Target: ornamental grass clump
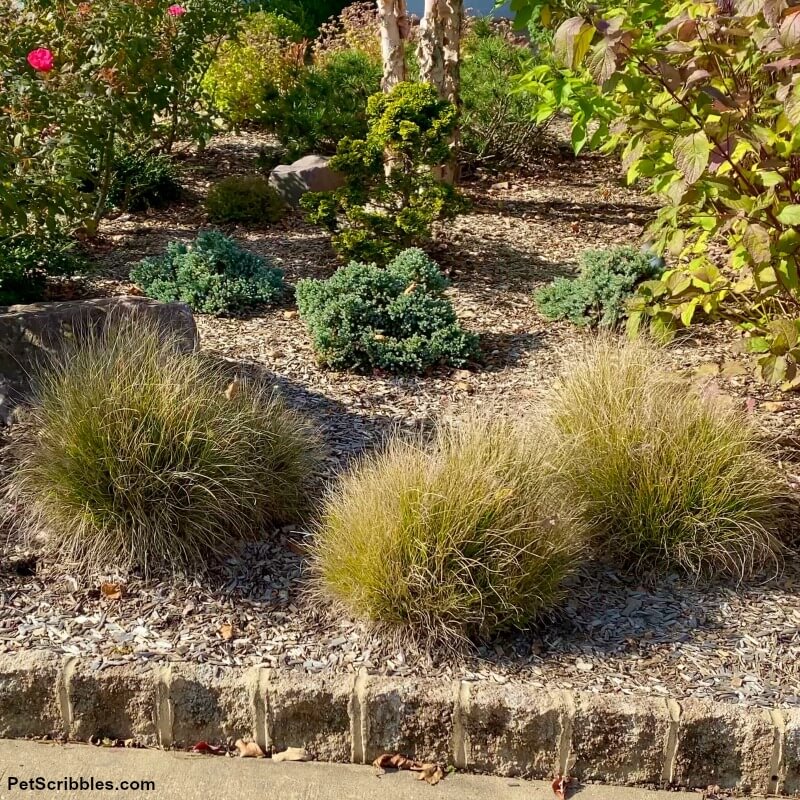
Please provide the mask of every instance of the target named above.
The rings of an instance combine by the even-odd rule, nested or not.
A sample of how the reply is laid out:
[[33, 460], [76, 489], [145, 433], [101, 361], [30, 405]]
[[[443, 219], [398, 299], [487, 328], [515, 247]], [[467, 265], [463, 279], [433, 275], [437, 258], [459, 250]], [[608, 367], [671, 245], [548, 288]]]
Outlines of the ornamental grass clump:
[[562, 503], [554, 488], [546, 453], [536, 439], [504, 419], [469, 418], [461, 425], [440, 428], [431, 447], [420, 441], [394, 440], [383, 453], [366, 458], [329, 497], [315, 536], [313, 564], [320, 595], [376, 626], [417, 641], [452, 642], [527, 625], [562, 596], [562, 580], [574, 570], [584, 545], [577, 509]]
[[99, 333], [71, 351], [55, 357], [39, 372], [37, 393], [30, 414], [29, 434], [19, 445], [19, 462], [11, 479], [11, 496], [24, 511], [23, 532], [62, 562], [74, 563], [88, 572], [118, 568], [201, 570], [235, 552], [241, 541], [267, 535], [271, 526], [297, 519], [306, 507], [305, 485], [317, 466], [318, 442], [310, 426], [262, 384], [249, 381], [229, 383], [214, 364], [198, 354], [179, 353], [175, 342], [162, 340], [155, 329], [127, 324]]
[[599, 553], [636, 572], [677, 568], [690, 574], [722, 574], [742, 578], [763, 567], [777, 564], [781, 548], [777, 535], [781, 529], [786, 495], [785, 484], [749, 421], [721, 397], [707, 391], [701, 393], [678, 376], [657, 367], [661, 356], [654, 346], [641, 342], [620, 342], [608, 337], [587, 345], [565, 369], [554, 390], [547, 423], [556, 461], [564, 466], [558, 478], [567, 497], [585, 511], [585, 521]]

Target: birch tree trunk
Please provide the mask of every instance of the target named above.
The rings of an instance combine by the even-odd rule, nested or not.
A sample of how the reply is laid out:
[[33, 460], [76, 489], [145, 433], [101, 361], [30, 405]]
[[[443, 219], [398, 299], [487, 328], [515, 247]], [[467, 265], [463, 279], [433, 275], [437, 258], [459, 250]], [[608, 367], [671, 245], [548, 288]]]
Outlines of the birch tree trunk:
[[463, 0], [425, 0], [425, 14], [420, 22], [419, 41], [417, 52], [421, 80], [432, 84], [442, 98], [458, 105], [460, 92], [460, 63], [461, 31], [463, 20]]
[[396, 85], [407, 79], [407, 68], [405, 56], [405, 44], [409, 31], [409, 22], [406, 7], [406, 0], [377, 0], [380, 22], [383, 63], [383, 74], [382, 87], [384, 91], [388, 92]]
[[[460, 64], [461, 32], [463, 21], [464, 5], [463, 0], [425, 0], [425, 12], [420, 24], [417, 54], [420, 70], [420, 79], [433, 85], [440, 97], [460, 108]], [[451, 183], [456, 179], [459, 133], [458, 128], [454, 134], [451, 146], [451, 162], [441, 170], [440, 177]]]

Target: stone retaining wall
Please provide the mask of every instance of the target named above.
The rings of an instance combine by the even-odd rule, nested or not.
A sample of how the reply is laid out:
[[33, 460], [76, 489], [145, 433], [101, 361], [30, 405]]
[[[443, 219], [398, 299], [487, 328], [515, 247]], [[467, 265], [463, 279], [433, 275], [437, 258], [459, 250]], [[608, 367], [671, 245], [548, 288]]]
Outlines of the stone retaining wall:
[[266, 750], [302, 745], [323, 761], [369, 763], [381, 752], [400, 752], [421, 760], [438, 760], [468, 771], [523, 778], [546, 778], [567, 773], [580, 781], [707, 788], [710, 784], [760, 794], [800, 794], [800, 710], [761, 709], [724, 703], [539, 689], [520, 683], [500, 684], [359, 675], [312, 675], [261, 668], [224, 668], [180, 663], [111, 667], [94, 672], [87, 661], [36, 651], [0, 656], [0, 737], [15, 738], [52, 734], [82, 741], [92, 737], [133, 738], [146, 745], [185, 748], [199, 741], [218, 742], [241, 737], [254, 739]]

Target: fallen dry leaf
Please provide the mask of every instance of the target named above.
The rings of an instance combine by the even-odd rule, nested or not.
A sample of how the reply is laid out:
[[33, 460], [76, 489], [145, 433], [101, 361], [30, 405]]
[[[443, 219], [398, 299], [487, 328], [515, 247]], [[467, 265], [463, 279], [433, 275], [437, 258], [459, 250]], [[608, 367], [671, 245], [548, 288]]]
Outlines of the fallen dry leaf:
[[247, 741], [239, 739], [235, 742], [235, 746], [239, 752], [239, 757], [244, 758], [264, 758], [265, 754], [257, 742]]
[[570, 782], [570, 778], [565, 776], [558, 776], [551, 782], [551, 787], [555, 796], [559, 800], [566, 800], [568, 788]]
[[430, 785], [436, 785], [444, 778], [444, 772], [439, 764], [429, 763], [423, 764], [419, 771], [418, 780], [423, 780]]
[[114, 582], [102, 582], [100, 588], [101, 595], [107, 600], [112, 601], [120, 600], [124, 596], [125, 588], [123, 584]]
[[418, 763], [399, 753], [392, 754], [388, 753], [384, 753], [376, 758], [373, 762], [373, 766], [379, 770], [391, 769], [404, 770], [412, 770]]
[[735, 377], [748, 375], [750, 371], [745, 364], [739, 361], [728, 360], [723, 363], [720, 374], [726, 377]]
[[215, 755], [224, 755], [225, 751], [224, 747], [211, 745], [204, 741], [200, 741], [190, 748], [188, 752]]
[[444, 772], [440, 764], [434, 763], [426, 763], [415, 761], [399, 753], [383, 753], [372, 762], [379, 775], [386, 769], [406, 770], [419, 773], [417, 779], [426, 782], [431, 785], [437, 785], [444, 777]]
[[237, 375], [231, 382], [228, 386], [225, 391], [225, 397], [229, 400], [234, 400], [239, 394], [241, 387], [241, 381]]
[[791, 403], [788, 401], [769, 401], [761, 403], [761, 409], [766, 412], [773, 413], [784, 411], [791, 407]]
[[223, 623], [218, 629], [218, 633], [224, 641], [229, 641], [233, 638], [234, 632], [234, 626], [230, 623]]
[[303, 748], [297, 747], [290, 747], [283, 751], [272, 755], [272, 760], [275, 762], [305, 762], [312, 761], [313, 757], [308, 751]]

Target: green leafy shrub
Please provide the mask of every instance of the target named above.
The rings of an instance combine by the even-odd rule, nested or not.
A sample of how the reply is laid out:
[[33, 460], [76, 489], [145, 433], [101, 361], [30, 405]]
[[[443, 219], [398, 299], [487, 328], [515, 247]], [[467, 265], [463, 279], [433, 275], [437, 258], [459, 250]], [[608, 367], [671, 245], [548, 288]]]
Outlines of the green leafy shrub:
[[409, 249], [400, 254], [384, 269], [354, 262], [341, 268], [328, 280], [301, 280], [296, 287], [296, 297], [300, 314], [309, 329], [317, 357], [321, 363], [334, 369], [353, 369], [361, 372], [377, 368], [393, 372], [420, 372], [436, 364], [462, 365], [477, 355], [477, 337], [461, 329], [450, 301], [441, 295], [447, 283], [436, 265], [421, 250]]
[[[81, 0], [27, 0], [23, 3], [0, 0], [4, 36], [0, 37], [0, 109], [0, 237], [65, 228], [69, 231], [82, 227], [93, 235], [110, 206], [108, 198], [114, 174], [114, 155], [120, 141], [163, 137], [167, 149], [179, 133], [203, 140], [212, 126], [199, 84], [217, 41], [235, 29], [243, 8], [229, 0], [193, 0], [179, 17], [168, 13], [169, 1], [118, 0], [112, 3], [88, 3]], [[86, 178], [96, 172], [91, 191], [86, 191]], [[36, 51], [44, 60], [27, 60]]]
[[293, 160], [309, 153], [329, 154], [335, 152], [340, 141], [345, 138], [363, 138], [367, 133], [367, 119], [366, 108], [369, 97], [380, 90], [382, 68], [366, 56], [355, 51], [334, 52], [321, 63], [312, 66], [298, 74], [296, 83], [283, 95], [271, 105], [271, 110], [265, 116], [265, 121]]
[[123, 210], [140, 211], [153, 207], [163, 206], [178, 199], [181, 191], [177, 179], [177, 170], [168, 155], [159, 155], [139, 150], [122, 150], [115, 156], [113, 177], [109, 193], [109, 203]]
[[281, 199], [265, 177], [261, 176], [245, 176], [231, 175], [213, 185], [209, 191], [205, 205], [209, 218], [214, 222], [276, 222], [283, 216], [284, 208]]
[[203, 81], [204, 88], [209, 93], [218, 112], [232, 123], [239, 125], [246, 122], [261, 121], [279, 95], [292, 85], [296, 77], [295, 73], [302, 67], [305, 45], [300, 44], [304, 34], [297, 24], [284, 17], [274, 13], [259, 12], [247, 15], [237, 37], [222, 44]]
[[592, 344], [568, 364], [554, 392], [549, 417], [550, 434], [542, 437], [553, 442], [553, 461], [563, 466], [557, 478], [565, 495], [587, 511], [585, 521], [599, 553], [634, 571], [677, 568], [694, 575], [702, 573], [744, 576], [775, 560], [780, 550], [775, 532], [780, 531], [786, 493], [785, 484], [748, 421], [718, 397], [700, 395], [682, 379], [658, 368], [659, 352], [652, 346], [603, 338]]
[[502, 629], [523, 627], [562, 597], [562, 580], [573, 571], [585, 544], [576, 509], [566, 506], [554, 492], [545, 453], [532, 438], [507, 421], [473, 418], [457, 426], [440, 429], [431, 448], [419, 441], [393, 441], [385, 452], [368, 458], [343, 480], [328, 500], [314, 539], [313, 567], [322, 596], [375, 625], [388, 628], [407, 638], [447, 640], [491, 635]]
[[322, 24], [331, 17], [337, 15], [348, 4], [347, 0], [251, 0], [246, 4], [253, 10], [260, 9], [283, 17], [290, 20], [298, 26], [306, 38], [313, 38]]
[[0, 305], [7, 305], [37, 301], [41, 299], [48, 276], [68, 275], [78, 270], [84, 261], [74, 253], [75, 242], [59, 232], [42, 232], [38, 235], [20, 234], [12, 237], [0, 238]]
[[600, 9], [571, 1], [519, 0], [525, 15], [555, 9], [560, 24], [553, 38], [559, 69], [529, 72], [525, 82], [543, 100], [540, 115], [566, 109], [573, 112], [573, 141], [578, 147], [587, 142], [590, 119], [595, 122], [592, 140], [620, 150], [629, 182], [643, 179], [662, 204], [650, 229], [658, 253], [670, 253], [677, 265], [657, 281], [644, 283], [631, 317], [630, 330], [648, 329], [660, 338], [669, 338], [679, 328], [711, 319], [726, 319], [741, 327], [756, 356], [763, 377], [788, 389], [800, 389], [800, 273], [800, 205], [797, 194], [797, 165], [800, 158], [800, 32], [796, 4], [769, 0], [659, 3], [651, 0]]
[[231, 239], [216, 231], [207, 231], [199, 235], [193, 245], [174, 242], [168, 245], [166, 254], [162, 257], [142, 260], [131, 270], [131, 278], [147, 295], [163, 302], [178, 301], [184, 302], [197, 312], [215, 314], [240, 312], [256, 305], [274, 303], [284, 292], [283, 273], [260, 256], [242, 249]]
[[450, 141], [456, 125], [457, 111], [451, 103], [441, 100], [430, 84], [400, 83], [388, 93], [373, 94], [367, 105], [368, 134], [364, 139], [344, 138], [329, 165], [344, 176], [345, 186], [333, 192], [307, 193], [300, 202], [309, 213], [309, 219], [333, 232], [333, 245], [340, 257], [384, 264], [403, 249], [422, 244], [430, 238], [434, 222], [456, 216], [466, 204], [453, 186], [438, 179], [436, 171], [450, 160]]
[[306, 507], [305, 484], [317, 466], [319, 444], [311, 428], [264, 385], [242, 381], [237, 392], [225, 391], [227, 381], [206, 357], [178, 352], [176, 342], [161, 343], [158, 331], [139, 324], [123, 324], [99, 333], [45, 365], [38, 376], [38, 390], [31, 412], [31, 434], [19, 447], [20, 463], [11, 479], [12, 491], [25, 510], [27, 532], [46, 535], [45, 548], [62, 562], [76, 562], [88, 571], [135, 567], [145, 569], [202, 569], [234, 553], [243, 540], [264, 536], [270, 526], [296, 520]]
[[645, 280], [657, 277], [663, 271], [663, 261], [654, 255], [631, 246], [625, 246], [602, 250], [589, 250], [582, 254], [579, 276], [573, 279], [557, 278], [550, 284], [537, 292], [535, 298], [538, 310], [550, 320], [566, 319], [579, 326], [590, 324], [614, 327], [628, 314], [627, 306], [638, 284]]
[[465, 38], [461, 68], [461, 131], [459, 157], [463, 169], [471, 171], [478, 167], [502, 169], [527, 165], [535, 154], [541, 139], [544, 124], [532, 118], [530, 97], [518, 90], [514, 77], [527, 68], [532, 59], [531, 50], [506, 35], [488, 26], [476, 25], [472, 33]]

